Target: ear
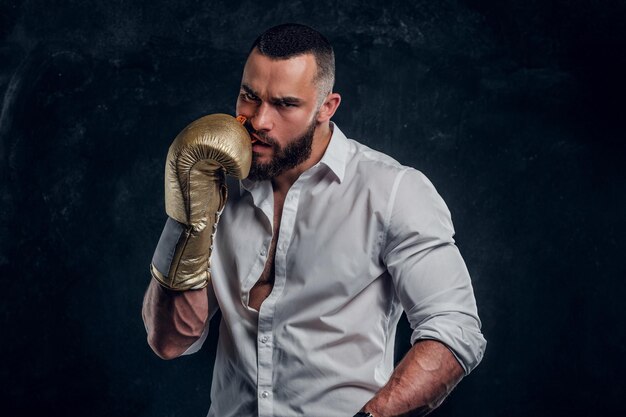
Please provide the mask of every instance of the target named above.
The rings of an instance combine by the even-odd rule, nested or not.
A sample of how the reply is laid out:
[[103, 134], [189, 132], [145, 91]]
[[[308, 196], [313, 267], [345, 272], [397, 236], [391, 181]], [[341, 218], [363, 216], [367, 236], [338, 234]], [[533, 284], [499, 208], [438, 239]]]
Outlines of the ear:
[[340, 104], [341, 100], [340, 94], [336, 93], [330, 93], [325, 99], [319, 110], [317, 118], [317, 122], [320, 123], [328, 122], [332, 117], [336, 111]]

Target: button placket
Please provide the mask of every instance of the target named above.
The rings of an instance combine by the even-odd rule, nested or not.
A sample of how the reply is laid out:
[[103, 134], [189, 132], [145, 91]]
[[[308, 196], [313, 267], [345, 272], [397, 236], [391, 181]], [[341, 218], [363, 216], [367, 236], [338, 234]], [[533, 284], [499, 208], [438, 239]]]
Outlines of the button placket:
[[301, 184], [294, 184], [285, 201], [274, 261], [275, 269], [275, 278], [274, 287], [268, 298], [262, 304], [259, 312], [258, 325], [258, 339], [257, 356], [258, 372], [257, 376], [258, 384], [257, 388], [259, 398], [258, 402], [259, 416], [273, 416], [273, 401], [272, 397], [273, 383], [272, 379], [274, 371], [272, 337], [275, 306], [285, 285], [286, 275], [286, 254], [293, 232]]

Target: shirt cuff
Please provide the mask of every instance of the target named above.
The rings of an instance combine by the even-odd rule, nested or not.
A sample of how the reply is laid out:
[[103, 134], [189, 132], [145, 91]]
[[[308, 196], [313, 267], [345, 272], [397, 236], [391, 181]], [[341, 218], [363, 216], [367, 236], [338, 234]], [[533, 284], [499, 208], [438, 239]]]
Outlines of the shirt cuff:
[[413, 331], [411, 339], [412, 344], [419, 340], [436, 340], [446, 345], [456, 358], [464, 371], [466, 376], [478, 365], [483, 358], [487, 342], [480, 331], [480, 324], [476, 322], [474, 318], [461, 313], [452, 316], [446, 317], [441, 316], [432, 318], [423, 323]]
[[152, 260], [152, 264], [162, 275], [166, 277], [168, 276], [176, 248], [179, 241], [185, 230], [185, 225], [182, 224], [173, 219], [168, 217], [154, 253]]

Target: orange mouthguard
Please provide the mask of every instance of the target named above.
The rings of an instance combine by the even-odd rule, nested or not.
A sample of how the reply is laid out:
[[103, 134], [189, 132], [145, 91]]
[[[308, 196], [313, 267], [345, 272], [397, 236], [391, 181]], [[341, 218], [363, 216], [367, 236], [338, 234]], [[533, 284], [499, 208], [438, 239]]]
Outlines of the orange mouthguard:
[[[237, 117], [236, 115], [236, 120], [240, 122], [243, 126], [247, 119], [246, 117], [242, 115], [238, 115]], [[251, 136], [250, 136], [252, 144], [258, 141], [257, 140], [257, 139]]]

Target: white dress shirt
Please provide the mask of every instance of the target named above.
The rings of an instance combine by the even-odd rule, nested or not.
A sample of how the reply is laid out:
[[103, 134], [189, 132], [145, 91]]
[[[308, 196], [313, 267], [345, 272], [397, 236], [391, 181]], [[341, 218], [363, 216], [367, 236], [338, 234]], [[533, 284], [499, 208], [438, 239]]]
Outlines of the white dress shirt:
[[[394, 366], [394, 342], [397, 323], [404, 309], [413, 329], [411, 344], [419, 339], [436, 339], [449, 347], [467, 374], [481, 361], [486, 343], [482, 335], [469, 274], [453, 239], [454, 231], [448, 209], [428, 179], [417, 170], [403, 166], [391, 158], [346, 137], [334, 124], [332, 139], [321, 161], [301, 175], [290, 189], [285, 199], [276, 248], [274, 288], [258, 312], [248, 306], [250, 291], [261, 275], [267, 260], [273, 233], [273, 193], [270, 181], [229, 183], [229, 198], [218, 225], [211, 262], [212, 283], [209, 287], [210, 297], [216, 299], [222, 314], [211, 392], [210, 417], [272, 416], [351, 417], [388, 381]], [[204, 334], [186, 353], [196, 352], [207, 337], [208, 323]]]

